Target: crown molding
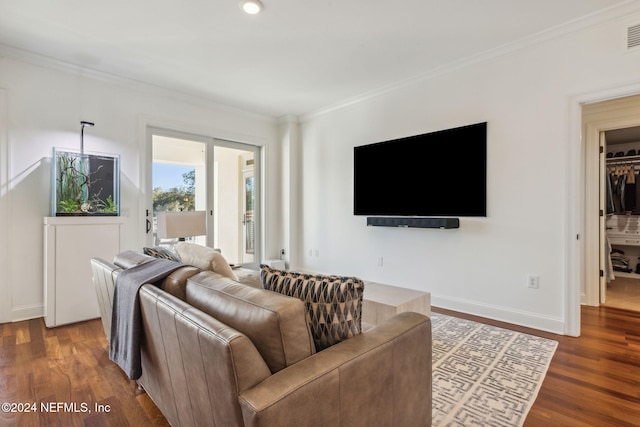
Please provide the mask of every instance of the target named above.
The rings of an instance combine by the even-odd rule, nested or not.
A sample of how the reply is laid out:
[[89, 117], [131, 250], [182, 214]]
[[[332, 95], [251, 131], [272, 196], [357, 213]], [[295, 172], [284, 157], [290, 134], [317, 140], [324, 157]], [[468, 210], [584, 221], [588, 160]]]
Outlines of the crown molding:
[[382, 96], [389, 93], [409, 87], [416, 84], [442, 76], [463, 68], [520, 51], [530, 47], [563, 37], [585, 29], [603, 24], [607, 22], [621, 18], [640, 11], [640, 0], [626, 0], [625, 2], [553, 27], [500, 46], [449, 63], [409, 78], [372, 90], [300, 116], [300, 122], [304, 122], [309, 120], [349, 106]]
[[161, 96], [205, 108], [221, 110], [249, 118], [274, 124], [277, 122], [277, 118], [267, 114], [255, 112], [221, 102], [218, 100], [191, 93], [175, 90], [145, 82], [77, 65], [48, 56], [10, 46], [0, 43], [0, 56], [41, 67], [78, 75], [85, 78], [121, 86], [129, 90], [134, 90], [149, 95]]
[[279, 116], [276, 120], [276, 124], [281, 125], [297, 124], [301, 121], [300, 120], [299, 116], [293, 114], [289, 114], [287, 115]]

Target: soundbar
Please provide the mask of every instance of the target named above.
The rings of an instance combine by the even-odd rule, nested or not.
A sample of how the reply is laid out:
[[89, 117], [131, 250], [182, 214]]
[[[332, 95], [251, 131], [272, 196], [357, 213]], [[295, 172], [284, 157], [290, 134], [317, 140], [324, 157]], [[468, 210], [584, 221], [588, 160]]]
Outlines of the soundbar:
[[404, 228], [427, 228], [450, 229], [459, 228], [459, 218], [429, 218], [407, 217], [367, 217], [367, 226], [399, 227]]

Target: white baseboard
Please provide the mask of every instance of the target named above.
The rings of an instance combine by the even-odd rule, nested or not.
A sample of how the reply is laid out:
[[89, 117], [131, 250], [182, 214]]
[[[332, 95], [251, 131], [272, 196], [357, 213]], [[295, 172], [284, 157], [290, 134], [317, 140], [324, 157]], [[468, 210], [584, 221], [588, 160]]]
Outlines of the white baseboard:
[[510, 308], [485, 304], [481, 304], [475, 301], [435, 295], [431, 294], [431, 305], [437, 307], [488, 318], [557, 334], [564, 334], [565, 328], [565, 323], [564, 319], [529, 312], [514, 310]]
[[11, 317], [13, 322], [28, 320], [36, 318], [43, 317], [44, 309], [42, 304], [38, 304], [36, 305], [32, 305], [17, 307], [12, 310], [12, 315]]

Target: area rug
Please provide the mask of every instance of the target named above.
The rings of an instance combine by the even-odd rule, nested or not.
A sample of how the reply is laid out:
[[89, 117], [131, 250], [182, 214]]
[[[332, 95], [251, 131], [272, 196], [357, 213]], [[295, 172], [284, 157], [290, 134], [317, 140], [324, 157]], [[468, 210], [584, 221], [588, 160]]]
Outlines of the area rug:
[[558, 343], [551, 340], [432, 312], [433, 350], [433, 426], [465, 426], [518, 427], [522, 426], [541, 386]]

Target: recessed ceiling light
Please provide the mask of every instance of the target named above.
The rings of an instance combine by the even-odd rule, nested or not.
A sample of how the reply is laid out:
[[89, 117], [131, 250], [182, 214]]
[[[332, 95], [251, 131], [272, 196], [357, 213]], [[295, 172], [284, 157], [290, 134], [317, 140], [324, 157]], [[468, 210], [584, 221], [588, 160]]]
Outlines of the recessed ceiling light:
[[245, 13], [255, 15], [253, 14], [258, 14], [263, 8], [263, 3], [259, 0], [242, 0], [240, 3], [240, 7]]

